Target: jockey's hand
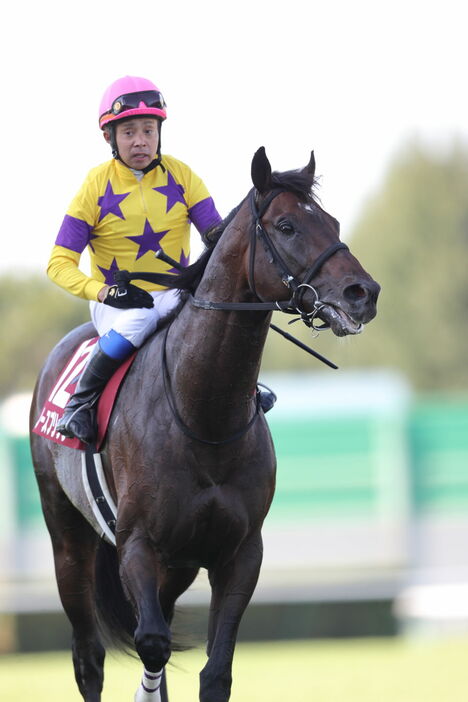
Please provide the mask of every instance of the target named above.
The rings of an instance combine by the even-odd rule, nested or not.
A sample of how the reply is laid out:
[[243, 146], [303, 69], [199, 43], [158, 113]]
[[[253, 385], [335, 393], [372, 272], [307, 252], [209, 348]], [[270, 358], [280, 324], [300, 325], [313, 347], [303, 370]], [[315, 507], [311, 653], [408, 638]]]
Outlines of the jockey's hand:
[[103, 301], [103, 303], [119, 309], [140, 308], [151, 308], [155, 305], [152, 296], [146, 291], [128, 282], [124, 290], [119, 290], [118, 285], [113, 285], [108, 288], [107, 293]]

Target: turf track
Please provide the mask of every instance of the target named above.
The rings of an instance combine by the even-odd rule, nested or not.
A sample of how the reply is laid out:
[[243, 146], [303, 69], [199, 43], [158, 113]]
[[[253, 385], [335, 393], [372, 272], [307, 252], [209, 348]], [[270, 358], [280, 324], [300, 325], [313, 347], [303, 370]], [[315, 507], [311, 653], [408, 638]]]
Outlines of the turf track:
[[[232, 702], [468, 702], [468, 638], [461, 639], [404, 641], [397, 639], [367, 639], [340, 641], [288, 642], [261, 644], [240, 644], [236, 650]], [[0, 702], [80, 702], [81, 698], [76, 689], [69, 653], [31, 654], [0, 656]], [[204, 653], [198, 650], [174, 655], [169, 672], [171, 702], [196, 702], [198, 698], [198, 672], [204, 661]], [[140, 665], [131, 659], [107, 654], [106, 677], [102, 702], [131, 702], [140, 676]]]

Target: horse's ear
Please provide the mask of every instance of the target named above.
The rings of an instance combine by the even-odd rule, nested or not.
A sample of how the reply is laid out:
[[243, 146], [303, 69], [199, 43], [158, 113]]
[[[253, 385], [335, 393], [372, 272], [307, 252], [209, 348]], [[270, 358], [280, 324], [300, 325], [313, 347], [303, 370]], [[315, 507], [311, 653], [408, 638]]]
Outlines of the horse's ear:
[[315, 166], [316, 168], [314, 152], [312, 149], [308, 166], [307, 167], [307, 173], [309, 173], [313, 178], [315, 174]]
[[255, 187], [261, 194], [271, 189], [271, 166], [265, 152], [265, 149], [262, 145], [255, 153], [252, 161], [251, 172], [252, 181]]

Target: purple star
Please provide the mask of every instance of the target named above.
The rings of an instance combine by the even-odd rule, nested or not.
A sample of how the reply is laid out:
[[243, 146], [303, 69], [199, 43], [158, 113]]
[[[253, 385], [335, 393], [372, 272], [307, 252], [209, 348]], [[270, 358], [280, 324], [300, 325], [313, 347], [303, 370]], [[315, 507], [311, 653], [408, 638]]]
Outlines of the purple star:
[[109, 269], [106, 269], [100, 266], [97, 266], [105, 278], [105, 282], [107, 285], [111, 285], [115, 284], [114, 277], [114, 273], [119, 270], [116, 259], [114, 258]]
[[139, 245], [139, 249], [135, 259], [137, 260], [149, 251], [157, 251], [161, 248], [160, 243], [163, 237], [167, 234], [169, 230], [166, 230], [158, 232], [153, 231], [148, 220], [146, 218], [143, 235], [124, 237], [133, 241]]
[[184, 194], [185, 191], [183, 186], [177, 183], [170, 172], [168, 170], [168, 185], [159, 187], [153, 189], [167, 197], [166, 212], [167, 214], [177, 202], [181, 202], [182, 204], [186, 205]]
[[[187, 267], [189, 264], [190, 255], [186, 256], [182, 248], [181, 254], [179, 258], [179, 262], [183, 267]], [[176, 274], [180, 272], [180, 271], [174, 268], [172, 268], [167, 272]]]
[[124, 220], [125, 218], [120, 208], [120, 202], [126, 198], [131, 193], [114, 194], [110, 180], [109, 180], [106, 186], [106, 189], [104, 195], [98, 198], [98, 204], [101, 208], [101, 213], [99, 219], [100, 222], [107, 214], [112, 214]]

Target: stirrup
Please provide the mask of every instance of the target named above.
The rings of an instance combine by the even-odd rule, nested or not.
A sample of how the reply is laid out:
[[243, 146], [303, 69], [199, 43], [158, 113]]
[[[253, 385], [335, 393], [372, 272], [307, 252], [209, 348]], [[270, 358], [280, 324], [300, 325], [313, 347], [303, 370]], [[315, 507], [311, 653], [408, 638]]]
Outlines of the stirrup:
[[[95, 412], [94, 407], [90, 403], [86, 403], [74, 409], [67, 419], [64, 415], [57, 426], [57, 431], [67, 438], [72, 439], [76, 438], [83, 443], [89, 444], [96, 440], [97, 432]], [[89, 415], [86, 420], [86, 427], [79, 417], [75, 418], [81, 411], [86, 411]], [[77, 430], [74, 431], [70, 426], [73, 422]], [[82, 431], [88, 428], [88, 431]]]
[[[276, 395], [271, 388], [262, 383], [258, 382], [257, 385], [257, 391], [259, 399], [260, 405], [264, 413], [268, 412], [274, 405], [277, 399]], [[260, 388], [264, 388], [263, 392]]]

